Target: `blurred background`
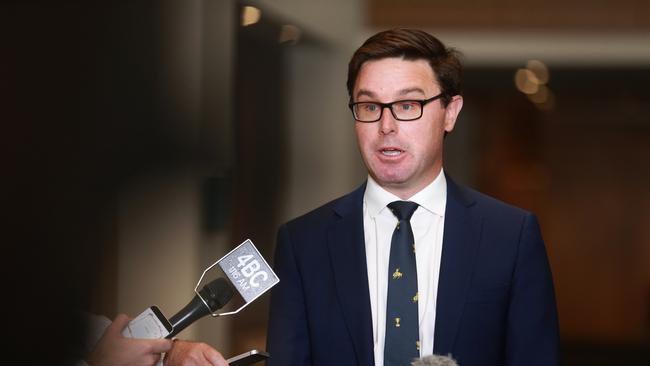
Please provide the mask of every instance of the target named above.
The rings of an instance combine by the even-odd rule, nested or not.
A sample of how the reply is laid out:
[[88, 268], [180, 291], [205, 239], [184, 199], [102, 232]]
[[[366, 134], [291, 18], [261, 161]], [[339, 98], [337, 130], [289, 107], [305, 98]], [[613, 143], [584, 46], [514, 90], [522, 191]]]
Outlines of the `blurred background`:
[[[367, 37], [380, 30], [402, 25], [425, 29], [464, 54], [464, 107], [455, 131], [446, 139], [445, 168], [455, 180], [538, 214], [551, 261], [560, 316], [563, 360], [566, 365], [647, 365], [650, 360], [650, 34], [650, 3], [636, 0], [568, 1], [286, 0], [243, 1], [227, 0], [144, 1], [11, 2], [2, 6], [1, 96], [4, 235], [2, 272], [8, 348], [20, 356], [35, 352], [54, 365], [75, 359], [80, 354], [80, 310], [113, 317], [120, 311], [135, 316], [154, 303], [169, 317], [188, 302], [203, 269], [249, 237], [268, 260], [272, 260], [277, 226], [359, 186], [366, 176], [357, 151], [345, 84], [348, 58]], [[228, 357], [253, 348], [265, 349], [268, 293], [236, 316], [199, 321], [181, 334], [182, 338], [205, 341]]]

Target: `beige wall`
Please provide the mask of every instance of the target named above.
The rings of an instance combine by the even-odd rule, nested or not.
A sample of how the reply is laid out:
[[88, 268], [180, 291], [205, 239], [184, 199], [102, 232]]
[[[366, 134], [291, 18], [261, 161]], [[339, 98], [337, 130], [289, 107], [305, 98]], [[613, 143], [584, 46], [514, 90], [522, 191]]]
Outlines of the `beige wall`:
[[[166, 1], [162, 7], [161, 40], [163, 47], [160, 61], [164, 69], [160, 87], [170, 113], [179, 113], [180, 139], [190, 146], [197, 146], [213, 158], [207, 165], [195, 164], [158, 167], [150, 172], [143, 172], [121, 193], [118, 212], [118, 311], [135, 315], [154, 303], [169, 317], [182, 307], [194, 295], [192, 291], [203, 269], [224, 254], [233, 244], [227, 230], [206, 234], [200, 228], [201, 182], [204, 177], [232, 164], [232, 82], [234, 50], [233, 15], [235, 1], [194, 1]], [[345, 75], [351, 42], [345, 37], [358, 28], [358, 3], [341, 1], [334, 5], [322, 3], [316, 8], [305, 6], [303, 2], [266, 2], [258, 3], [264, 9], [269, 9], [279, 19], [308, 26], [302, 29], [317, 41], [308, 45], [297, 45], [288, 51], [289, 107], [291, 152], [289, 193], [283, 217], [271, 218], [279, 223], [306, 211], [351, 189], [364, 178], [354, 142], [352, 125], [346, 105]], [[228, 355], [230, 342], [227, 335], [232, 319], [204, 318], [183, 332], [181, 338], [201, 340], [213, 345]], [[332, 27], [331, 19], [337, 19], [340, 25]]]

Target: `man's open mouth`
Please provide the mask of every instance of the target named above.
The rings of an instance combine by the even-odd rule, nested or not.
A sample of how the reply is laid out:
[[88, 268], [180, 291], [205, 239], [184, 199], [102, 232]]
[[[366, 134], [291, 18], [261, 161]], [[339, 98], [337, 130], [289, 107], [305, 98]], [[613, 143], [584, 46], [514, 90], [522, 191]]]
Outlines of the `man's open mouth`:
[[403, 150], [395, 148], [383, 148], [385, 149], [381, 149], [380, 151], [383, 155], [390, 156], [397, 156], [403, 152]]

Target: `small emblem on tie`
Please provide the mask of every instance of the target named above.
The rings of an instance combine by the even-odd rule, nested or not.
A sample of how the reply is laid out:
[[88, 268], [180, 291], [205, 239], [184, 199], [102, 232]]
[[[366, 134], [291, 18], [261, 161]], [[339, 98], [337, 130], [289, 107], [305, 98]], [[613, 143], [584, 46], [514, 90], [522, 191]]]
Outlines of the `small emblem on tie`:
[[400, 319], [401, 318], [397, 317], [395, 319], [395, 327], [400, 327]]
[[419, 352], [420, 348], [420, 341], [418, 341], [420, 340], [416, 341], [416, 348]]
[[392, 276], [394, 280], [395, 279], [398, 279], [402, 277], [403, 276], [402, 272], [399, 271], [399, 268], [397, 268], [394, 272]]

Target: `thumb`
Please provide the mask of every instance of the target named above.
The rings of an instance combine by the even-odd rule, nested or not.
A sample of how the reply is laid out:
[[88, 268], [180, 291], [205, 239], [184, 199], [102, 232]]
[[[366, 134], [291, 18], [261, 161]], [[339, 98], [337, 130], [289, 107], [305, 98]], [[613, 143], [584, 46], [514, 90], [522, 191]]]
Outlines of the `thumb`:
[[172, 345], [173, 341], [169, 339], [158, 339], [154, 340], [150, 340], [151, 351], [154, 353], [159, 353], [168, 352], [172, 347]]
[[124, 314], [118, 314], [113, 321], [106, 330], [106, 334], [121, 334], [121, 333], [126, 326], [127, 326], [131, 319], [126, 315]]

